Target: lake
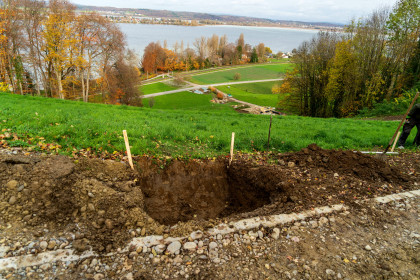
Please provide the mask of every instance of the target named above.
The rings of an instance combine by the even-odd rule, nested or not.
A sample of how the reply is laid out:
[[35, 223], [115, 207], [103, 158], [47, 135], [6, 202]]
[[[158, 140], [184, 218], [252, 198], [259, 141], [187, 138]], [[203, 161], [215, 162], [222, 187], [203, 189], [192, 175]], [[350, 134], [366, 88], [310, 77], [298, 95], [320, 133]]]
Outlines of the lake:
[[135, 50], [138, 55], [142, 56], [145, 47], [151, 42], [159, 41], [162, 46], [165, 39], [169, 49], [173, 49], [173, 45], [178, 41], [179, 44], [183, 40], [185, 48], [189, 47], [194, 48], [193, 43], [196, 39], [202, 36], [211, 37], [214, 33], [220, 37], [226, 34], [229, 42], [235, 43], [242, 32], [244, 35], [245, 43], [255, 46], [260, 43], [264, 43], [268, 47], [272, 49], [273, 53], [281, 52], [288, 52], [296, 48], [304, 41], [311, 39], [319, 31], [311, 30], [291, 29], [271, 27], [256, 27], [238, 26], [220, 25], [198, 26], [153, 25], [145, 24], [118, 24], [123, 32], [126, 36], [128, 47]]

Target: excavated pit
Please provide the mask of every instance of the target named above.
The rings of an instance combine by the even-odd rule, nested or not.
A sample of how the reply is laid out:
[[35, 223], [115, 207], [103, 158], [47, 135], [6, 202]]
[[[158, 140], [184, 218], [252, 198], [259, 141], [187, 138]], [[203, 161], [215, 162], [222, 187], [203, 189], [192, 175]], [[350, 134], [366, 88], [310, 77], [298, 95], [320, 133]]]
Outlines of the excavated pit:
[[162, 224], [171, 225], [193, 219], [209, 219], [226, 216], [238, 213], [248, 212], [270, 203], [270, 190], [265, 181], [258, 177], [263, 174], [255, 174], [258, 169], [245, 171], [239, 166], [232, 165], [229, 169], [225, 161], [220, 161], [189, 162], [175, 161], [163, 169], [154, 168], [149, 161], [139, 162], [140, 183], [144, 196], [146, 212], [154, 219]]
[[62, 156], [24, 155], [16, 155], [0, 152], [0, 224], [11, 224], [6, 230], [9, 236], [20, 234], [25, 228], [35, 232], [44, 232], [46, 226], [51, 233], [66, 232], [78, 237], [73, 245], [76, 250], [83, 251], [89, 246], [98, 251], [108, 251], [123, 246], [133, 235], [138, 236], [170, 234], [174, 236], [184, 236], [194, 230], [204, 230], [220, 222], [219, 218], [230, 220], [307, 210], [315, 207], [341, 203], [349, 205], [358, 200], [418, 188], [420, 169], [420, 158], [418, 154], [408, 154], [380, 159], [351, 151], [324, 150], [313, 144], [296, 153], [264, 155], [237, 155], [229, 169], [225, 159], [192, 160], [186, 161], [177, 160], [164, 164], [155, 159], [144, 157], [136, 159], [137, 170], [133, 171], [124, 163], [108, 160], [81, 158], [76, 159]]

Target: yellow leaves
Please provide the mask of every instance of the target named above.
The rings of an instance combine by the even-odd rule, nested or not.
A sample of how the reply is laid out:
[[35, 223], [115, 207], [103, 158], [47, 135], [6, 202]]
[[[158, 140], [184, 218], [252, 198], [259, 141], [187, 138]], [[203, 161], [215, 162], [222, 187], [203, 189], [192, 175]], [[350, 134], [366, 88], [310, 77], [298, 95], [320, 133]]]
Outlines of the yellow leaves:
[[8, 84], [4, 82], [0, 82], [0, 92], [5, 92], [9, 90], [9, 86]]
[[351, 262], [346, 258], [345, 258], [342, 260], [346, 263], [347, 263]]
[[277, 94], [281, 93], [281, 88], [280, 84], [276, 83], [275, 83], [272, 88], [271, 90], [273, 94]]

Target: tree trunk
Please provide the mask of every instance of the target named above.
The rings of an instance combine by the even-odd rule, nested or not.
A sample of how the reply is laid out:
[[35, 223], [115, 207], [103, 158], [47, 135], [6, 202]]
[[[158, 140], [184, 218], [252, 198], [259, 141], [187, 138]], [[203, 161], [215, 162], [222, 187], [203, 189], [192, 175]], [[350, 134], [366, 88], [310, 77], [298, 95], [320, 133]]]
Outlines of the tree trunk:
[[82, 86], [82, 98], [84, 102], [85, 99], [85, 85], [84, 76], [84, 72], [82, 68], [80, 71], [80, 78]]
[[23, 95], [23, 92], [22, 83], [19, 79], [18, 83], [19, 87], [20, 95]]
[[38, 96], [40, 96], [41, 95], [40, 90], [38, 78], [38, 75], [37, 70], [35, 65], [34, 64], [33, 71], [34, 69], [35, 83], [36, 91]]
[[394, 74], [392, 76], [391, 82], [389, 87], [388, 90], [386, 97], [386, 100], [390, 101], [393, 91], [395, 82], [397, 77], [397, 73], [394, 72]]
[[85, 94], [85, 100], [83, 101], [87, 102], [89, 101], [88, 99], [89, 93], [90, 77], [90, 68], [88, 68], [87, 75], [86, 87]]
[[56, 70], [56, 75], [58, 87], [58, 95], [60, 99], [64, 99], [63, 90], [61, 76], [58, 70]]

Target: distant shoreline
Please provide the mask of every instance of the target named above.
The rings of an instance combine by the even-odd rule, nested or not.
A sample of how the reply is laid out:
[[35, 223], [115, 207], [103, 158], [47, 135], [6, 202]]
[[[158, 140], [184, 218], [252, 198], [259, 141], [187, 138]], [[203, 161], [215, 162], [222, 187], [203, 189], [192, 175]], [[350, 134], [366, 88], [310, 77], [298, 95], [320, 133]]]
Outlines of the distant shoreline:
[[239, 27], [262, 27], [266, 28], [287, 29], [293, 30], [312, 31], [326, 31], [343, 32], [343, 28], [336, 28], [316, 27], [309, 27], [295, 26], [297, 27], [291, 26], [274, 25], [264, 24], [252, 25], [234, 24], [230, 23], [222, 24], [202, 24], [194, 25], [182, 24], [160, 23], [149, 23], [151, 22], [144, 23], [140, 22], [120, 21], [113, 21], [115, 23], [124, 24], [128, 24], [151, 25], [167, 25], [176, 26], [195, 27], [209, 26], [208, 27], [214, 26]]

